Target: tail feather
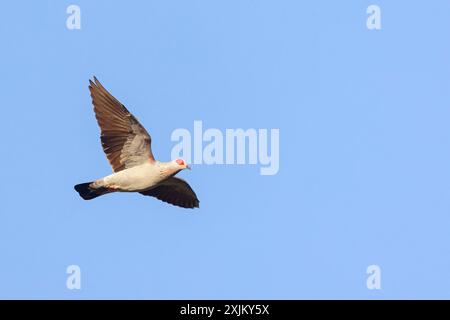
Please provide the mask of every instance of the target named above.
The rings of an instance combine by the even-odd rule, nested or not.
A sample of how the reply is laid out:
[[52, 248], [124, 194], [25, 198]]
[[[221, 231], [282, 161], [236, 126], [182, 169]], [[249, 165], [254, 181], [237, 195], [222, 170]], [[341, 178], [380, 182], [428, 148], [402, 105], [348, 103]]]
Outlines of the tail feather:
[[92, 182], [86, 182], [88, 183], [83, 183], [75, 185], [74, 188], [84, 200], [90, 200], [110, 192], [107, 188], [102, 187], [98, 188], [92, 188], [91, 186]]

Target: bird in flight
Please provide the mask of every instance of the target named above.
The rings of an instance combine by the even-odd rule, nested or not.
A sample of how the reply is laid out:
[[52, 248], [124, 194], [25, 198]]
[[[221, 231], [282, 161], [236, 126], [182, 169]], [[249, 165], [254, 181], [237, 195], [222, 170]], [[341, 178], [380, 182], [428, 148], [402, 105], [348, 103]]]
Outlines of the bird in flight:
[[74, 188], [84, 200], [90, 200], [102, 195], [115, 192], [137, 192], [146, 196], [151, 196], [170, 204], [185, 208], [199, 208], [199, 201], [195, 193], [187, 182], [174, 176], [183, 169], [190, 169], [183, 159], [178, 159], [168, 162], [162, 162], [155, 160], [151, 150], [151, 138], [146, 130], [132, 114], [128, 111], [126, 107], [110, 94], [94, 76], [94, 81], [90, 80], [89, 88], [97, 121], [101, 130], [101, 144], [114, 173], [94, 181], [78, 184]]

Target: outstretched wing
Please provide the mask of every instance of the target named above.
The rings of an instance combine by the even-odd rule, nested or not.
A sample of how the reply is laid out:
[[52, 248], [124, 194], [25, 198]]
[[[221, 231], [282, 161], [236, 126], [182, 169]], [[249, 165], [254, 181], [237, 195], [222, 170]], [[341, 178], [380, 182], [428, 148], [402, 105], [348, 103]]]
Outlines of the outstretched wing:
[[155, 161], [151, 149], [151, 138], [145, 129], [133, 115], [115, 98], [104, 88], [98, 80], [94, 77], [94, 82], [90, 81], [89, 88], [93, 102], [95, 115], [101, 130], [101, 141], [103, 149], [115, 173], [116, 172], [144, 163], [146, 161]]
[[152, 196], [158, 199], [176, 206], [187, 208], [199, 208], [199, 201], [195, 193], [192, 189], [187, 182], [179, 178], [174, 177], [170, 177], [164, 181], [154, 188], [140, 193], [147, 196]]

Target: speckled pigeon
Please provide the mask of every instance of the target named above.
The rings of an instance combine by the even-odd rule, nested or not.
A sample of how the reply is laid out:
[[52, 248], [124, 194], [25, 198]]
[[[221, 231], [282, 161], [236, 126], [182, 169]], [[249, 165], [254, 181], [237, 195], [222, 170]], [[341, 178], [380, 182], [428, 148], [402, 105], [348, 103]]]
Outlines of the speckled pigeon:
[[112, 167], [114, 173], [94, 181], [75, 185], [75, 189], [83, 199], [89, 200], [108, 193], [117, 192], [138, 192], [143, 195], [150, 196], [179, 207], [188, 208], [199, 208], [199, 201], [195, 193], [187, 182], [175, 176], [179, 171], [190, 168], [183, 159], [178, 159], [168, 162], [162, 162], [155, 160], [151, 150], [151, 138], [146, 130], [132, 114], [128, 111], [126, 107], [110, 94], [94, 76], [94, 81], [89, 80], [89, 88], [93, 103], [95, 115], [101, 130], [101, 143], [104, 151]]

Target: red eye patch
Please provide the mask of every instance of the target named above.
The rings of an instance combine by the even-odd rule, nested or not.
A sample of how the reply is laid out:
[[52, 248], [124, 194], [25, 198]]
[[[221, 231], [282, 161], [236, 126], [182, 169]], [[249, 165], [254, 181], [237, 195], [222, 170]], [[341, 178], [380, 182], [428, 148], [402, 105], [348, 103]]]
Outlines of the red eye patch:
[[178, 159], [176, 160], [177, 164], [182, 165], [184, 165], [185, 164], [183, 160], [182, 159]]

